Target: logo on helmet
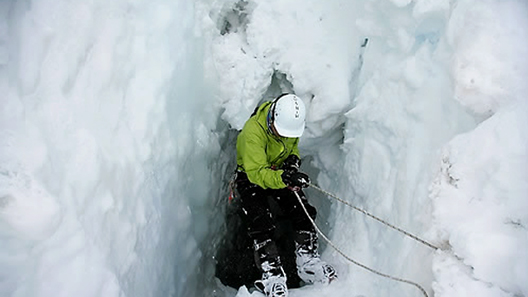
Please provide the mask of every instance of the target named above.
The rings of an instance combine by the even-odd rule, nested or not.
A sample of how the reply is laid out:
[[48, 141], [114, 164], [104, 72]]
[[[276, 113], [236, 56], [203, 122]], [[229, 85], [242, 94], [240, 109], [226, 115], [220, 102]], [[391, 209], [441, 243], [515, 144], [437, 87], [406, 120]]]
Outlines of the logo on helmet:
[[295, 118], [299, 118], [300, 114], [299, 113], [299, 108], [300, 110], [299, 104], [297, 98], [295, 98], [294, 102], [295, 116], [294, 114]]

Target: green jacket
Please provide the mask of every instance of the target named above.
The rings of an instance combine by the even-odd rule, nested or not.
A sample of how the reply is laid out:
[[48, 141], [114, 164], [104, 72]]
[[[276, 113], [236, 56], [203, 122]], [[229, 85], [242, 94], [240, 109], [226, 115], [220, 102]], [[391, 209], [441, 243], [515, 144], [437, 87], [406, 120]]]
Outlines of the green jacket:
[[266, 102], [259, 106], [255, 115], [251, 116], [244, 126], [237, 139], [237, 162], [238, 168], [246, 173], [250, 182], [260, 186], [265, 189], [269, 188], [274, 189], [281, 189], [286, 187], [281, 177], [283, 170], [278, 170], [289, 155], [294, 154], [300, 157], [298, 147], [299, 138], [288, 138], [275, 136], [268, 128], [266, 121], [271, 102]]

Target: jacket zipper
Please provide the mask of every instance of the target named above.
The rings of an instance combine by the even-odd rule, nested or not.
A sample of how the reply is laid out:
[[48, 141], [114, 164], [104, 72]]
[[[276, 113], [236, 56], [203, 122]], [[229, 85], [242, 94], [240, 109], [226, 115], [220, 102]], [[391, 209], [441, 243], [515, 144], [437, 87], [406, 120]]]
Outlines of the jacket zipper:
[[277, 158], [274, 159], [272, 163], [276, 163], [276, 161], [283, 157], [287, 150], [285, 143], [279, 138], [280, 139], [275, 138], [282, 144], [282, 149], [280, 153]]

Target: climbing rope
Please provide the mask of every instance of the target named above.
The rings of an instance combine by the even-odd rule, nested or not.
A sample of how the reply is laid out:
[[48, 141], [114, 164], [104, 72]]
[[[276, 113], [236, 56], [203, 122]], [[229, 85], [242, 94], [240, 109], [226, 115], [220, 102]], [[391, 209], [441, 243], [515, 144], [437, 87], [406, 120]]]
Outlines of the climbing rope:
[[372, 218], [393, 229], [400, 232], [405, 235], [435, 250], [441, 249], [440, 248], [408, 232], [389, 223], [373, 215], [362, 209], [355, 206], [331, 193], [328, 192], [315, 185], [309, 183], [308, 185], [321, 192], [352, 208]]
[[[295, 190], [294, 192], [305, 213], [316, 230], [321, 237], [335, 250], [346, 259], [352, 263], [370, 272], [383, 277], [391, 279], [395, 281], [406, 283], [414, 286], [418, 288], [422, 293], [426, 297], [428, 297], [428, 295], [424, 288], [418, 284], [414, 282], [404, 279], [392, 276], [388, 274], [383, 273], [371, 268], [361, 263], [356, 261], [347, 255], [342, 251], [322, 232], [313, 219], [312, 219], [303, 203], [301, 198]], [[359, 209], [357, 209], [364, 213], [379, 220], [379, 219]], [[308, 184], [311, 186], [322, 191], [325, 191], [311, 184]], [[348, 204], [348, 202], [347, 205], [352, 206]]]

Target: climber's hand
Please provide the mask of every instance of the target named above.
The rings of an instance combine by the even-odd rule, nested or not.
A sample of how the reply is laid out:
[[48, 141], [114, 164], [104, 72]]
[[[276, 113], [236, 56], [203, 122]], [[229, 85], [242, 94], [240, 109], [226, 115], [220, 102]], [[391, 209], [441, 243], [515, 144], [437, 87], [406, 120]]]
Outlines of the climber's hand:
[[305, 188], [309, 186], [310, 182], [310, 178], [305, 173], [285, 170], [282, 174], [281, 177], [284, 183], [289, 187], [294, 189], [297, 188]]
[[286, 171], [292, 171], [296, 172], [299, 171], [300, 165], [301, 165], [301, 161], [297, 155], [292, 154], [287, 157], [283, 163], [281, 169], [285, 170]]

